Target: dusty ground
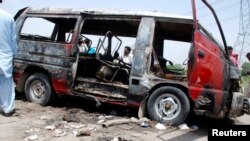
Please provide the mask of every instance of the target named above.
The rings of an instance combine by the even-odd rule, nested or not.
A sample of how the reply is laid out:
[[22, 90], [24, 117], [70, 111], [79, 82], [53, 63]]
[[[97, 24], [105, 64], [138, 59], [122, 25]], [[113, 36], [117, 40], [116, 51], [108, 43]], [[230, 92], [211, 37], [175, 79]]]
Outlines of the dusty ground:
[[[79, 98], [66, 97], [58, 99], [52, 106], [43, 107], [39, 105], [27, 102], [22, 99], [16, 100], [16, 112], [17, 114], [12, 117], [4, 117], [0, 114], [0, 141], [17, 141], [30, 140], [26, 137], [33, 137], [40, 141], [59, 141], [63, 140], [78, 141], [110, 141], [108, 140], [121, 141], [130, 140], [137, 141], [152, 140], [156, 141], [167, 140], [207, 140], [206, 126], [207, 120], [195, 117], [186, 124], [190, 127], [194, 129], [181, 130], [176, 127], [169, 127], [165, 130], [159, 130], [154, 127], [156, 123], [152, 121], [143, 123], [148, 123], [148, 127], [142, 127], [141, 124], [143, 121], [134, 122], [106, 127], [102, 127], [102, 124], [111, 120], [117, 119], [128, 120], [132, 117], [136, 117], [137, 112], [136, 109], [128, 109], [124, 107], [107, 105], [103, 105], [99, 108], [95, 107], [95, 103]], [[221, 124], [250, 124], [249, 116], [244, 116], [239, 119], [218, 121], [209, 121], [209, 123]], [[74, 134], [81, 134], [81, 135], [77, 136]]]
[[[108, 121], [114, 119], [130, 119], [132, 113], [134, 112], [123, 107], [115, 108], [110, 109], [110, 105], [105, 105], [102, 107], [97, 108], [94, 103], [89, 102], [82, 99], [66, 97], [68, 98], [60, 99], [51, 106], [42, 107], [42, 106], [25, 101], [21, 99], [16, 100], [16, 114], [12, 117], [4, 117], [0, 114], [0, 141], [24, 140], [27, 136], [28, 137], [32, 135], [37, 135], [38, 139], [36, 140], [43, 140], [45, 141], [50, 140], [54, 141], [61, 140], [69, 140], [73, 141], [88, 140], [110, 140], [114, 138], [122, 138], [122, 140], [138, 140], [139, 137], [143, 140], [143, 135], [148, 135], [154, 132], [156, 132], [159, 130], [149, 127], [145, 128], [140, 126], [140, 124], [132, 123], [125, 124], [113, 126], [106, 128], [102, 127], [103, 120]], [[76, 137], [73, 131], [77, 132], [86, 131], [85, 135], [86, 134], [91, 134], [89, 135]], [[50, 130], [44, 128], [54, 128]]]

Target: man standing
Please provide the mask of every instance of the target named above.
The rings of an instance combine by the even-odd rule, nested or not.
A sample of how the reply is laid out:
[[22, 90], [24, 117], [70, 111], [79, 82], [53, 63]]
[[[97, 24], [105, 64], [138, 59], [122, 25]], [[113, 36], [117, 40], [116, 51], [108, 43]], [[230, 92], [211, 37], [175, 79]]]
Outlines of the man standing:
[[17, 50], [16, 33], [15, 21], [14, 20], [12, 16], [6, 12], [0, 9], [0, 60], [0, 112], [5, 116], [11, 116], [15, 111], [14, 107], [15, 95], [15, 90], [14, 86], [12, 73], [13, 69], [13, 58]]
[[125, 46], [124, 51], [124, 56], [122, 57], [122, 61], [128, 64], [132, 64], [133, 58], [132, 54], [129, 52], [131, 52], [131, 48], [129, 46]]
[[230, 46], [228, 46], [228, 50], [229, 56], [231, 60], [234, 64], [235, 65], [239, 68], [240, 68], [240, 66], [238, 60], [238, 54], [234, 52], [233, 53], [233, 48]]

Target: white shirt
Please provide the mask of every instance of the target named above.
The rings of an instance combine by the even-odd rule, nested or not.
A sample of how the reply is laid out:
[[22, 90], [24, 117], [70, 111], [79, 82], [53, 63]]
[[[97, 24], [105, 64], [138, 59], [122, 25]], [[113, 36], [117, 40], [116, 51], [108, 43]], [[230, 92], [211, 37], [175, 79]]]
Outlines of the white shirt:
[[127, 56], [124, 55], [122, 59], [124, 60], [122, 61], [128, 64], [132, 64], [133, 59], [133, 55], [132, 54], [128, 54]]
[[87, 48], [86, 44], [82, 43], [84, 44], [82, 44], [78, 46], [79, 48], [79, 52], [83, 53], [87, 53], [88, 51], [88, 46]]

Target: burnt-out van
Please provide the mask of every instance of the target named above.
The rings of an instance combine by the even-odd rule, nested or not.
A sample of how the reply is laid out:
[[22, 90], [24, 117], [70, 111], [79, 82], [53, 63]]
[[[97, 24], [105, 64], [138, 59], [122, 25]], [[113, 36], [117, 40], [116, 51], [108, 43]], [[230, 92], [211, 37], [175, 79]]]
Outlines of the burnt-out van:
[[[101, 10], [67, 9], [41, 8], [25, 8], [19, 11], [16, 17], [18, 44], [18, 52], [14, 60], [14, 78], [16, 85], [16, 90], [20, 92], [24, 92], [27, 100], [42, 105], [46, 105], [53, 101], [55, 95], [67, 95], [78, 96], [93, 100], [100, 104], [104, 102], [116, 105], [122, 105], [132, 107], [137, 107], [141, 117], [146, 113], [150, 118], [159, 122], [175, 125], [183, 123], [192, 110], [195, 114], [217, 118], [241, 116], [244, 112], [250, 114], [249, 107], [250, 100], [238, 92], [240, 74], [238, 70], [232, 63], [227, 52], [227, 47], [222, 30], [223, 45], [219, 44], [206, 29], [199, 24], [196, 18], [195, 6], [193, 7], [194, 13], [194, 17], [186, 17], [156, 12], [128, 12]], [[173, 41], [182, 43], [186, 43], [187, 50], [186, 57], [182, 63], [187, 67], [181, 72], [176, 69], [171, 68], [173, 60], [169, 60], [165, 52], [181, 58], [184, 54], [172, 53], [172, 50], [179, 45], [173, 44], [169, 49], [167, 41]], [[128, 45], [132, 46], [131, 57], [132, 55], [132, 63], [127, 63], [122, 60], [124, 46]], [[87, 49], [93, 48], [94, 52], [81, 52], [79, 48], [79, 40], [83, 41], [88, 40]], [[220, 25], [218, 21], [219, 30], [221, 29]]]

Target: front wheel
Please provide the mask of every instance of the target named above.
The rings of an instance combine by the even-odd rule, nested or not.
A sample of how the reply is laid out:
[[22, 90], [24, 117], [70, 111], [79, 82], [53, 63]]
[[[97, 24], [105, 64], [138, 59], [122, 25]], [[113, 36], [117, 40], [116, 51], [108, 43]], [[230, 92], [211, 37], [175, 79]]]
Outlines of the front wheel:
[[54, 98], [54, 94], [52, 90], [48, 76], [42, 73], [35, 73], [28, 77], [28, 78], [25, 84], [25, 95], [27, 100], [31, 102], [39, 104], [44, 106], [49, 104]]
[[177, 88], [169, 86], [166, 86], [159, 88], [152, 93], [149, 98], [147, 104], [147, 111], [150, 118], [157, 121], [162, 123], [174, 125], [178, 125], [184, 122], [186, 119], [190, 111], [190, 104], [188, 98], [185, 93], [181, 90]]

